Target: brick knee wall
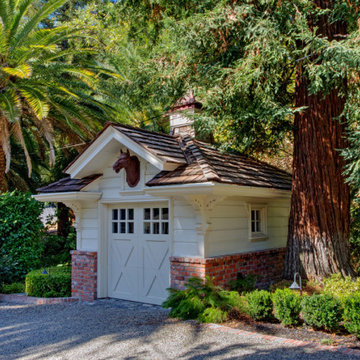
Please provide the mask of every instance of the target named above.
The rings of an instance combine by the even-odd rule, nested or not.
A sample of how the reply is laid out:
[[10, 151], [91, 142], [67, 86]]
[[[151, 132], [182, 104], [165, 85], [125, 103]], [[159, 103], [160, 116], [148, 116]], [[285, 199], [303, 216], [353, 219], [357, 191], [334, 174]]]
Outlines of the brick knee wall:
[[171, 287], [179, 289], [183, 289], [188, 279], [195, 276], [202, 278], [206, 276], [213, 278], [215, 284], [225, 287], [230, 280], [234, 280], [239, 272], [244, 275], [257, 275], [257, 281], [256, 286], [260, 288], [264, 288], [275, 282], [282, 280], [285, 252], [285, 248], [280, 248], [254, 252], [227, 255], [208, 258], [170, 257], [171, 267]]
[[91, 301], [97, 299], [97, 252], [93, 252], [74, 250], [71, 251], [72, 259], [72, 296], [84, 301]]

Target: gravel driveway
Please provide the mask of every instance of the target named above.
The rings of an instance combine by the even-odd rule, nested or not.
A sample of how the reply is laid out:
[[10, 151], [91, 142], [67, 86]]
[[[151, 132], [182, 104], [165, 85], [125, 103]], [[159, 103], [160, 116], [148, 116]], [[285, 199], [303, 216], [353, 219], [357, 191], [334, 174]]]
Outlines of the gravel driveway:
[[87, 359], [206, 359], [264, 359], [268, 360], [283, 359], [351, 359], [350, 356], [312, 348], [302, 348], [289, 344], [279, 344], [272, 341], [228, 333], [203, 327], [191, 322], [184, 322], [168, 319], [167, 312], [159, 307], [117, 300], [102, 300], [93, 304], [79, 303], [55, 305], [20, 305], [0, 302], [0, 359], [73, 359], [78, 360]]

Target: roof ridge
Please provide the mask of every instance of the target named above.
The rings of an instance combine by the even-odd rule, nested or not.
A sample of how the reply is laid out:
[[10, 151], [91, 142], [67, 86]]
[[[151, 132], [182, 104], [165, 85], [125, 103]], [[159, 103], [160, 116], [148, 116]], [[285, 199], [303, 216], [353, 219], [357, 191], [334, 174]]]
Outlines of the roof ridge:
[[[149, 146], [140, 141], [128, 134], [123, 132], [118, 128], [121, 127], [121, 126], [115, 125], [115, 129], [130, 139], [150, 153], [155, 156], [163, 159], [170, 162], [177, 163], [176, 161], [172, 160], [169, 156], [165, 155], [160, 155]], [[127, 129], [129, 129], [133, 130], [138, 133], [145, 132], [157, 135], [164, 135], [162, 134], [145, 130], [142, 129], [129, 126], [122, 126]], [[172, 139], [173, 140], [177, 141], [179, 140], [175, 137], [170, 135], [166, 137], [168, 137]], [[183, 162], [178, 162], [179, 164], [183, 164]]]
[[185, 142], [186, 148], [188, 148], [191, 152], [191, 153], [200, 167], [203, 173], [203, 174], [208, 181], [220, 181], [221, 179], [214, 169], [213, 168], [209, 163], [206, 157], [196, 143], [196, 140], [187, 135], [181, 139]]
[[175, 139], [179, 136], [170, 135], [172, 134], [167, 134], [159, 132], [149, 130], [138, 127], [133, 126], [126, 124], [111, 122], [106, 123], [109, 124], [111, 126], [123, 127], [129, 129], [144, 132], [155, 135], [173, 139]]

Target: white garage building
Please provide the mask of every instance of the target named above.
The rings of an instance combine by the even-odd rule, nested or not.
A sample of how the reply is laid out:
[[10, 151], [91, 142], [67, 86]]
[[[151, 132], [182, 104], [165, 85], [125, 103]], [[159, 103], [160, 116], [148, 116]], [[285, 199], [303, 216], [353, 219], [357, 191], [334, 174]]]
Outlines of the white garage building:
[[[182, 110], [190, 111], [196, 107], [196, 102], [188, 101], [175, 109], [170, 116], [171, 135], [156, 133], [119, 124], [108, 123], [90, 144], [64, 171], [69, 177], [39, 189], [36, 200], [47, 202], [63, 202], [73, 210], [76, 217], [77, 241], [77, 250], [72, 252], [73, 277], [72, 281], [73, 295], [87, 301], [102, 296], [159, 304], [166, 298], [168, 286], [182, 288], [189, 277], [209, 275], [222, 285], [242, 274], [257, 274], [259, 287], [281, 278], [288, 222], [291, 182], [290, 175], [265, 163], [240, 155], [225, 155], [207, 144], [192, 138], [193, 132], [190, 120], [183, 115]], [[114, 163], [119, 163], [118, 174], [114, 169]]]

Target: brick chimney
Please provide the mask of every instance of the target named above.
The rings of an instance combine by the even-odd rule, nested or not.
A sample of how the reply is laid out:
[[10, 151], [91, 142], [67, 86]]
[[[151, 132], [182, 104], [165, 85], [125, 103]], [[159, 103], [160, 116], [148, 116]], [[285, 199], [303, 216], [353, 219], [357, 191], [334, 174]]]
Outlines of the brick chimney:
[[193, 125], [193, 121], [190, 115], [201, 109], [201, 103], [197, 101], [192, 93], [190, 93], [183, 98], [178, 101], [173, 108], [169, 111], [170, 127], [170, 135], [188, 135], [194, 138], [195, 136], [195, 131]]

